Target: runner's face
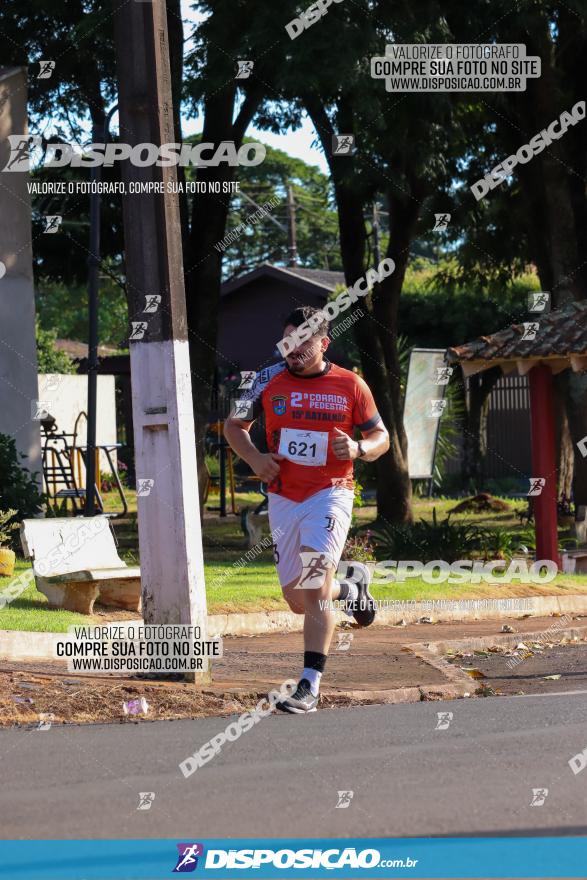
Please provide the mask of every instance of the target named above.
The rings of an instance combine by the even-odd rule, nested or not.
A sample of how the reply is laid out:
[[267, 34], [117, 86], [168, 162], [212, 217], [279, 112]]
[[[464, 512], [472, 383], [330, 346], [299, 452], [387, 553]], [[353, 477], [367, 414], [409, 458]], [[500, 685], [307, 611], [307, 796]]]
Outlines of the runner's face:
[[[302, 374], [311, 374], [320, 371], [323, 361], [323, 355], [329, 343], [328, 337], [314, 336], [291, 351], [285, 358], [287, 365], [292, 372]], [[293, 334], [297, 328], [292, 325], [287, 325], [284, 330], [284, 337]]]

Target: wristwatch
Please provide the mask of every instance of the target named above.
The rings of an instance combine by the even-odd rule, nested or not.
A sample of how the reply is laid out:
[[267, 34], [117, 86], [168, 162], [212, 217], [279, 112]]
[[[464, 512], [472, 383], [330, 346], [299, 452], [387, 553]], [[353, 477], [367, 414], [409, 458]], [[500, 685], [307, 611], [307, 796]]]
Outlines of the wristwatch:
[[361, 458], [365, 455], [365, 451], [363, 447], [362, 442], [361, 440], [357, 441], [357, 442], [359, 453], [357, 457]]

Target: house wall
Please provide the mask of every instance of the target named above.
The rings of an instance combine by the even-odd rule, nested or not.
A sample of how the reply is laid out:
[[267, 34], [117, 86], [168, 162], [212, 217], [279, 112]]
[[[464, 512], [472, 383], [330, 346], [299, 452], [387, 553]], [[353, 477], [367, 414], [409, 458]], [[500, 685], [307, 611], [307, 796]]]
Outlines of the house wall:
[[270, 279], [258, 279], [223, 297], [220, 304], [218, 346], [218, 365], [222, 373], [232, 370], [257, 370], [274, 360], [275, 345], [282, 337], [282, 323], [285, 316], [297, 306], [306, 305], [321, 307], [326, 301], [326, 293], [307, 293], [305, 288], [292, 283]]
[[[40, 474], [41, 467], [39, 422], [33, 420], [31, 408], [38, 397], [35, 331], [35, 309], [32, 264], [31, 225], [31, 206], [27, 185], [30, 175], [25, 172], [7, 172], [0, 170], [2, 184], [0, 190], [0, 273], [5, 272], [0, 279], [0, 432], [14, 437], [18, 451], [28, 456], [23, 465]], [[26, 67], [0, 74], [0, 169], [4, 168], [10, 156], [9, 134], [27, 134], [27, 82]]]
[[[80, 412], [87, 412], [87, 392], [88, 380], [86, 375], [60, 374], [40, 374], [38, 378], [39, 382], [39, 400], [42, 407], [56, 420], [58, 432], [73, 433], [76, 421]], [[117, 441], [116, 406], [115, 397], [115, 377], [110, 375], [98, 375], [97, 380], [97, 408], [96, 441], [97, 445], [114, 445]], [[77, 435], [77, 445], [85, 445], [87, 436], [87, 419], [82, 417], [78, 422]], [[104, 472], [111, 472], [105, 453], [100, 452], [100, 469]], [[116, 453], [111, 453], [113, 462], [116, 463]], [[71, 446], [72, 440], [71, 436], [68, 441]]]

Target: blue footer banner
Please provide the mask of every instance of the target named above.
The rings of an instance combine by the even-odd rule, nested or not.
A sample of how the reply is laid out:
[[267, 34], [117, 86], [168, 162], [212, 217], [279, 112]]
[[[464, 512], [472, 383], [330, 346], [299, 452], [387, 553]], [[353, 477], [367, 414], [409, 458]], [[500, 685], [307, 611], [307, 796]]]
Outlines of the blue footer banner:
[[449, 878], [587, 878], [587, 837], [533, 837], [529, 838], [437, 838], [293, 839], [123, 840], [34, 840], [0, 841], [0, 878], [8, 880], [155, 880], [186, 874], [220, 879], [252, 876], [259, 878], [376, 878], [380, 877]]

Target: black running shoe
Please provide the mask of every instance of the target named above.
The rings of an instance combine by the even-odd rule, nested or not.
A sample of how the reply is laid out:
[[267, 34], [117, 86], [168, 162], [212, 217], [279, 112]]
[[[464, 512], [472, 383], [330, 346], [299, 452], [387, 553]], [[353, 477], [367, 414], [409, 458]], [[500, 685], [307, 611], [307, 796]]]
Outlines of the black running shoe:
[[302, 714], [316, 711], [319, 697], [313, 695], [311, 689], [308, 679], [301, 679], [295, 692], [290, 696], [281, 701], [276, 703], [276, 708], [284, 712], [296, 714]]
[[[372, 624], [376, 616], [377, 606], [376, 602], [369, 591], [370, 577], [370, 573], [367, 567], [363, 563], [353, 562], [347, 572], [347, 577], [355, 583], [358, 589], [358, 599], [354, 601], [348, 601], [346, 604], [347, 611], [351, 613], [359, 626], [366, 627]], [[356, 575], [361, 575], [358, 579]]]

